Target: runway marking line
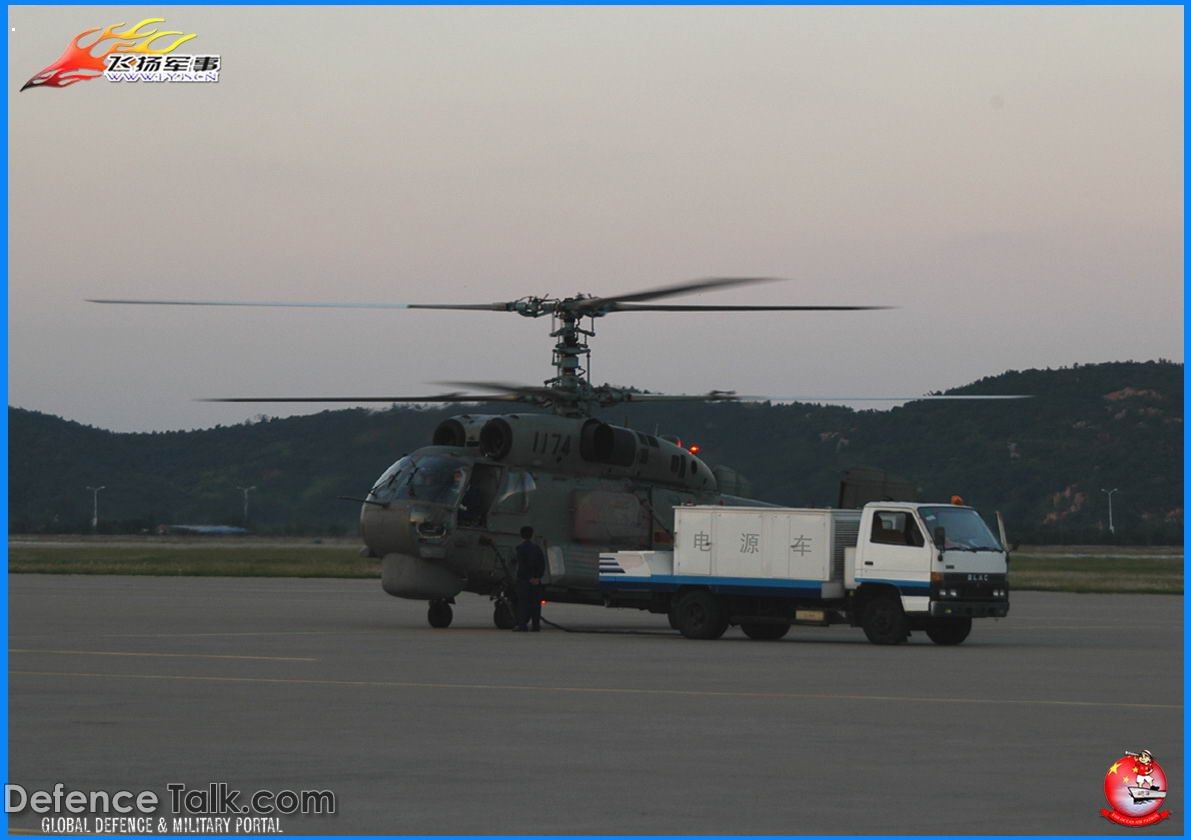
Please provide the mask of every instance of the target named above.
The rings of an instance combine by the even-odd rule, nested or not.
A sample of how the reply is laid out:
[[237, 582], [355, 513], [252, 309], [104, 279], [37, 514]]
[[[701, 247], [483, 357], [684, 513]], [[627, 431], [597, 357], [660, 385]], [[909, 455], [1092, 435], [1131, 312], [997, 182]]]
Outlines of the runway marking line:
[[[338, 631], [255, 631], [251, 632], [216, 632], [182, 633], [140, 634], [105, 634], [103, 638], [198, 638], [232, 636], [250, 636], [329, 635], [344, 635], [363, 634], [357, 631], [350, 631], [342, 633]], [[382, 632], [380, 629], [376, 631], [366, 631], [370, 634]]]
[[291, 678], [237, 677], [154, 674], [127, 674], [80, 672], [50, 672], [9, 670], [10, 676], [67, 677], [164, 680], [196, 682], [326, 686], [362, 688], [400, 688], [538, 692], [557, 693], [674, 696], [727, 698], [856, 701], [969, 704], [974, 705], [1010, 705], [1179, 710], [1183, 705], [1063, 700], [973, 698], [804, 693], [615, 688], [503, 684], [467, 684]]
[[303, 657], [286, 657], [243, 655], [196, 654], [190, 653], [144, 652], [80, 650], [46, 649], [10, 648], [8, 654], [37, 654], [126, 657], [183, 658], [230, 660], [316, 662], [317, 658]]

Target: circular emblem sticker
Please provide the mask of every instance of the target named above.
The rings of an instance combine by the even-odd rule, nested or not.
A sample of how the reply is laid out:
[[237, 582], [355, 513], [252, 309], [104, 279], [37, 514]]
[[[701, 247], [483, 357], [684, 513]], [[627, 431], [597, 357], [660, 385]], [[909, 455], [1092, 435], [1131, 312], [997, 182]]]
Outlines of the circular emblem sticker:
[[1167, 791], [1167, 780], [1164, 771], [1148, 750], [1143, 749], [1139, 752], [1127, 751], [1108, 768], [1104, 781], [1104, 794], [1112, 810], [1101, 809], [1102, 816], [1118, 824], [1128, 826], [1144, 826], [1154, 824], [1170, 816], [1170, 812], [1165, 810]]

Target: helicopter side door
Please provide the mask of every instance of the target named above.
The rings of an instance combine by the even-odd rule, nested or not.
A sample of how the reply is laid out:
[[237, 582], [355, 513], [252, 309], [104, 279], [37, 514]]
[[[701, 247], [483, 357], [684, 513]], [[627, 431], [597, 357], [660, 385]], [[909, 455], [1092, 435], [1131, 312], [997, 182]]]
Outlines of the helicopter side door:
[[498, 498], [498, 493], [501, 489], [503, 468], [491, 464], [475, 463], [471, 469], [469, 482], [460, 502], [457, 517], [458, 524], [462, 527], [472, 527], [481, 528], [486, 526], [489, 511]]

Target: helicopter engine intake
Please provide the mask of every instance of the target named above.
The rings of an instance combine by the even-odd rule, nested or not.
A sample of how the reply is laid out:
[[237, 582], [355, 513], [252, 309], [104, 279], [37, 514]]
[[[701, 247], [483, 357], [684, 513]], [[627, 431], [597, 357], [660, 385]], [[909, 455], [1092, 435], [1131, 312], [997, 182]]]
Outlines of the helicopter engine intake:
[[637, 458], [637, 439], [635, 433], [628, 429], [612, 426], [597, 420], [589, 420], [584, 424], [581, 435], [580, 452], [583, 458], [589, 461], [620, 466], [632, 466]]
[[513, 445], [513, 430], [508, 421], [498, 417], [488, 421], [480, 431], [480, 449], [483, 456], [498, 460], [505, 458], [511, 450]]
[[480, 445], [480, 438], [482, 430], [486, 423], [492, 419], [494, 415], [476, 415], [467, 414], [451, 417], [441, 422], [435, 429], [432, 439], [432, 444], [436, 446], [446, 446], [466, 448], [474, 448]]

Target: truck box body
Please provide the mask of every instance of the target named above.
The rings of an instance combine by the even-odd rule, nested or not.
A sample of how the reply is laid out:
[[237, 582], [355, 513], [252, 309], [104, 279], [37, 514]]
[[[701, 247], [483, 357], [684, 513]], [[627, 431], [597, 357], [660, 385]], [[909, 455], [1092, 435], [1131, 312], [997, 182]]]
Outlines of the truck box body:
[[692, 584], [707, 586], [718, 592], [745, 594], [768, 594], [777, 588], [792, 596], [828, 599], [844, 596], [844, 551], [856, 543], [860, 512], [848, 510], [690, 506], [675, 508], [675, 551], [622, 551], [600, 555], [600, 584], [621, 590], [646, 589], [662, 591]]
[[844, 548], [855, 545], [861, 512], [848, 510], [694, 506], [677, 508], [675, 514], [674, 575], [680, 578], [717, 577], [721, 586], [748, 588], [782, 586], [797, 590], [802, 594], [826, 598], [843, 596]]

